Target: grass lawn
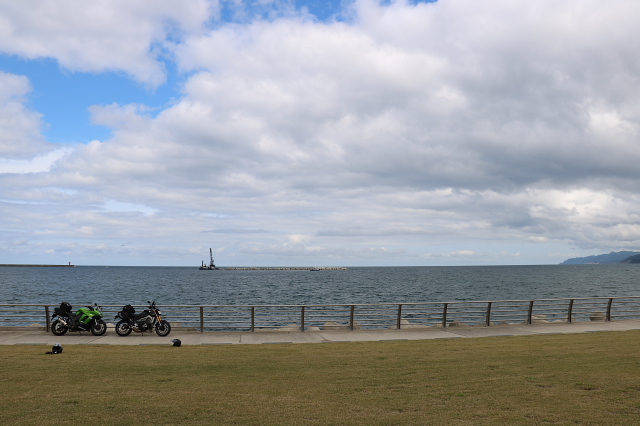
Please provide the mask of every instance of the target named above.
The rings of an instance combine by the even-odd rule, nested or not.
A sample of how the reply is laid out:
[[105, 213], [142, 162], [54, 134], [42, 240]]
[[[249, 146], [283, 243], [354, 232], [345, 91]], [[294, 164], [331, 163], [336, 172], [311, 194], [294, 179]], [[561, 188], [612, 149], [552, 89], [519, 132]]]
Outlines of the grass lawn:
[[0, 425], [157, 425], [239, 424], [244, 425], [541, 425], [546, 424], [615, 425], [640, 424], [640, 331], [577, 334], [381, 342], [304, 344], [195, 346], [117, 346], [65, 345], [62, 355], [44, 355], [50, 346], [0, 346]]

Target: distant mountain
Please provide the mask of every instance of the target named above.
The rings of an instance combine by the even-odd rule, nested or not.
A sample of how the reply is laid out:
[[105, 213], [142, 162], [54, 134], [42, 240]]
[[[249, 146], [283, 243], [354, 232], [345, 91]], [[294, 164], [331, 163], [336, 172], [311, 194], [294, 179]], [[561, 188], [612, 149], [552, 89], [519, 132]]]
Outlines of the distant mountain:
[[628, 264], [633, 264], [640, 263], [640, 255], [633, 255], [635, 256], [631, 256], [623, 260], [621, 263]]
[[640, 252], [630, 251], [621, 251], [619, 252], [611, 252], [607, 254], [596, 255], [584, 257], [572, 258], [561, 263], [562, 265], [581, 264], [606, 264], [629, 263], [640, 263], [640, 258], [635, 262], [626, 262], [627, 260], [640, 254]]

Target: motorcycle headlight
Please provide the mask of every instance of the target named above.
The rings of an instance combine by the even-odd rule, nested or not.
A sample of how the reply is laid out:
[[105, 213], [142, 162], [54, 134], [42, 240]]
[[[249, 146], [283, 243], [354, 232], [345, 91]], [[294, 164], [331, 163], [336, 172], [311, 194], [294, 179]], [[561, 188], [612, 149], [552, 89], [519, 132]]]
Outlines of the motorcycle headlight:
[[162, 315], [162, 312], [159, 310], [157, 310], [158, 314], [161, 315]]

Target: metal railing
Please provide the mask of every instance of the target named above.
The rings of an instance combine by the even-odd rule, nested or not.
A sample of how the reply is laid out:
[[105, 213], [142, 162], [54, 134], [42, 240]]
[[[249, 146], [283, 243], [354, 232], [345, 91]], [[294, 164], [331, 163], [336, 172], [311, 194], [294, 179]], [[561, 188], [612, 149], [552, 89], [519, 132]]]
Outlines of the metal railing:
[[[404, 303], [309, 305], [161, 305], [165, 318], [175, 327], [184, 327], [200, 331], [238, 331], [291, 330], [307, 331], [318, 330], [345, 330], [390, 328], [399, 329], [462, 326], [490, 326], [504, 324], [530, 324], [550, 322], [603, 321], [627, 319], [640, 319], [640, 296], [627, 297], [611, 297], [551, 299], [444, 302]], [[0, 304], [0, 326], [42, 326], [49, 330], [54, 305], [18, 304]], [[103, 305], [102, 310], [106, 323], [115, 323], [112, 319], [123, 307], [118, 305]], [[136, 311], [141, 312], [147, 306], [136, 306]]]

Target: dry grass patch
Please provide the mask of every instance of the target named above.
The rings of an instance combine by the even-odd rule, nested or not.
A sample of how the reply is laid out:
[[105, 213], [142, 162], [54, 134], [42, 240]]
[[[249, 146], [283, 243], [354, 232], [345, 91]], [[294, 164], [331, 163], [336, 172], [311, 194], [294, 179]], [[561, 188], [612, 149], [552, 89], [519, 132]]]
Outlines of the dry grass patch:
[[640, 423], [640, 331], [444, 340], [317, 344], [194, 346], [117, 346], [65, 345], [63, 355], [45, 355], [46, 346], [0, 346], [0, 383], [3, 395], [0, 410], [0, 424], [78, 424], [90, 421], [89, 416], [102, 425], [135, 424], [151, 420], [156, 424], [329, 425], [462, 424], [576, 424], [615, 425]]

